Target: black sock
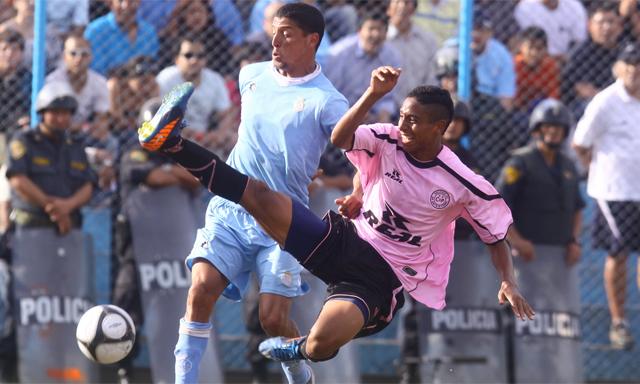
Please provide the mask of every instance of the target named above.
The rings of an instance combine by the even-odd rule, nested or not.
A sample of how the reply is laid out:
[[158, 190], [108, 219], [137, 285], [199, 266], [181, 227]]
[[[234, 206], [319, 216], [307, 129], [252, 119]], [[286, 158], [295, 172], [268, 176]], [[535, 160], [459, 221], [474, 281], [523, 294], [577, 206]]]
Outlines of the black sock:
[[334, 352], [331, 356], [325, 358], [319, 359], [314, 359], [312, 358], [307, 354], [305, 349], [306, 345], [307, 337], [309, 336], [305, 336], [302, 340], [299, 345], [299, 353], [303, 358], [312, 362], [321, 362], [326, 361], [332, 359], [336, 356], [338, 355], [339, 349]]
[[191, 141], [183, 138], [178, 150], [164, 153], [183, 167], [198, 179], [203, 186], [213, 193], [235, 203], [239, 203], [246, 187], [248, 181], [248, 177], [229, 166], [216, 155], [212, 152]]

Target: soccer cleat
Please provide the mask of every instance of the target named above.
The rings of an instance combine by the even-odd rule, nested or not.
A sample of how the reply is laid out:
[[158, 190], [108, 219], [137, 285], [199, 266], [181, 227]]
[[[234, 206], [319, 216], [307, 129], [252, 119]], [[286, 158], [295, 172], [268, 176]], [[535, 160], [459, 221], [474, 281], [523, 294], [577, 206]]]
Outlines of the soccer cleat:
[[282, 362], [285, 361], [304, 360], [305, 359], [300, 350], [301, 344], [306, 340], [306, 336], [303, 337], [290, 339], [279, 337], [270, 338], [260, 343], [258, 349], [261, 354], [270, 359]]
[[627, 350], [632, 348], [634, 343], [633, 337], [626, 322], [619, 322], [610, 326], [609, 336], [612, 347], [616, 349], [623, 349]]
[[150, 151], [166, 150], [178, 143], [181, 129], [183, 128], [183, 119], [188, 101], [194, 90], [193, 83], [187, 82], [173, 88], [163, 99], [161, 106], [150, 121], [145, 121], [138, 130], [138, 138], [141, 146]]

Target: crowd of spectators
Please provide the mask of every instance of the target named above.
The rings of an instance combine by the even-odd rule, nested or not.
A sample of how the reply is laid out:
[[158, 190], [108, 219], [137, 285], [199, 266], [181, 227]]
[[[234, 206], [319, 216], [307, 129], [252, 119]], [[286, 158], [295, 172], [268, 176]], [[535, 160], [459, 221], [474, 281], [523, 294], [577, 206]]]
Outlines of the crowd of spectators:
[[[79, 104], [69, 130], [86, 144], [89, 161], [100, 177], [91, 205], [108, 205], [116, 201], [119, 159], [136, 144], [137, 115], [146, 101], [165, 95], [174, 86], [188, 80], [196, 85], [186, 113], [190, 128], [186, 135], [225, 156], [235, 143], [240, 112], [240, 99], [237, 87], [238, 70], [247, 63], [271, 59], [271, 21], [278, 8], [289, 0], [47, 0], [46, 82], [69, 83]], [[468, 105], [459, 106], [462, 137], [447, 138], [474, 161], [474, 168], [494, 183], [513, 149], [523, 146], [530, 138], [527, 123], [532, 110], [545, 98], [561, 99], [578, 121], [592, 98], [615, 81], [612, 69], [624, 46], [640, 41], [640, 0], [475, 0], [472, 40], [472, 96]], [[404, 69], [397, 88], [374, 107], [370, 121], [392, 122], [404, 96], [414, 85], [439, 85], [457, 95], [457, 32], [459, 1], [424, 0], [318, 0], [314, 3], [324, 11], [328, 27], [318, 51], [318, 62], [335, 87], [353, 104], [368, 85], [371, 70], [383, 64]], [[34, 12], [34, 0], [13, 0], [0, 3], [0, 149], [9, 136], [33, 125], [29, 121]]]
[[[47, 2], [47, 66], [50, 79], [72, 82], [82, 103], [73, 121], [87, 133], [108, 131], [117, 136], [133, 127], [139, 106], [150, 98], [163, 95], [176, 81], [187, 80], [212, 84], [211, 104], [205, 108], [193, 106], [190, 120], [202, 132], [233, 129], [233, 122], [225, 112], [237, 91], [234, 87], [242, 53], [249, 47], [257, 52], [258, 59], [269, 59], [271, 23], [274, 13], [284, 2], [280, 0], [241, 2], [230, 0], [134, 0], [70, 1], [52, 0]], [[481, 0], [475, 3], [473, 38], [473, 85], [476, 101], [472, 101], [473, 119], [489, 125], [496, 119], [522, 133], [508, 148], [516, 148], [527, 137], [525, 123], [528, 114], [540, 100], [549, 97], [560, 99], [579, 117], [590, 98], [613, 81], [611, 68], [622, 43], [636, 40], [640, 18], [633, 1], [526, 0], [497, 2]], [[415, 84], [436, 84], [436, 52], [456, 45], [458, 2], [403, 0], [368, 1], [356, 0], [320, 0], [315, 3], [324, 11], [327, 19], [327, 29], [317, 58], [336, 87], [353, 102], [366, 85], [368, 71], [381, 63], [402, 67], [405, 73], [395, 93], [375, 107], [373, 120], [391, 121], [396, 117], [391, 115], [409, 89]], [[33, 33], [33, 0], [14, 0], [0, 11], [0, 32], [8, 30], [22, 37], [20, 58], [24, 68], [30, 67]], [[20, 75], [12, 83], [22, 83], [28, 92], [28, 71], [8, 68]], [[229, 146], [202, 134], [204, 143], [215, 148]], [[494, 180], [498, 164], [485, 171], [485, 175]], [[7, 88], [7, 75], [2, 73], [6, 93], [14, 94], [15, 85]], [[480, 145], [474, 152], [482, 165], [484, 145]], [[4, 108], [2, 112], [14, 114], [21, 108]], [[28, 104], [25, 98], [17, 98], [25, 111]], [[16, 123], [4, 124], [5, 130], [15, 130]], [[6, 65], [17, 67], [19, 63], [13, 58]], [[192, 56], [192, 45], [202, 52]], [[221, 82], [226, 89], [226, 95], [221, 95]]]

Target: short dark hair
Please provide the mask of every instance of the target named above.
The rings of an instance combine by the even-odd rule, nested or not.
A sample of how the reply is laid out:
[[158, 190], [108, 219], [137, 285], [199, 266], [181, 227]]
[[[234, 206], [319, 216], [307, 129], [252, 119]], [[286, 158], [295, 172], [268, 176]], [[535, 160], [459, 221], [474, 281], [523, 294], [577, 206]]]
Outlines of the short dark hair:
[[279, 8], [275, 15], [278, 18], [286, 18], [292, 21], [306, 34], [316, 33], [320, 36], [316, 48], [316, 52], [324, 35], [325, 25], [325, 21], [321, 12], [314, 6], [303, 3], [288, 3]]
[[17, 44], [23, 52], [25, 48], [25, 40], [22, 34], [16, 30], [8, 28], [1, 32], [0, 33], [0, 42], [5, 42], [9, 44]]
[[413, 89], [408, 93], [407, 98], [414, 98], [422, 105], [428, 108], [429, 113], [432, 117], [432, 123], [441, 120], [445, 120], [447, 127], [452, 120], [454, 108], [453, 102], [449, 92], [439, 87], [433, 86], [426, 86], [422, 85]]
[[[419, 7], [418, 0], [411, 0], [410, 3], [412, 3], [412, 4], [417, 11], [418, 5]], [[387, 7], [388, 7], [393, 0], [388, 0], [387, 3]]]
[[389, 22], [389, 18], [387, 14], [383, 10], [376, 8], [367, 9], [362, 12], [359, 17], [357, 27], [359, 31], [366, 21], [380, 21], [386, 25], [384, 26], [388, 26]]
[[201, 44], [206, 50], [206, 45], [204, 39], [199, 35], [195, 33], [187, 33], [180, 36], [177, 40], [178, 44], [174, 45], [174, 57], [177, 57], [180, 53], [183, 42], [188, 42], [194, 44]]
[[527, 41], [531, 42], [535, 41], [539, 41], [543, 42], [545, 46], [548, 46], [547, 34], [544, 30], [538, 27], [534, 26], [530, 26], [525, 29], [520, 33], [520, 37], [522, 41]]
[[617, 2], [607, 1], [594, 1], [590, 6], [588, 11], [589, 15], [589, 18], [593, 17], [596, 13], [601, 12], [605, 13], [607, 12], [611, 12], [617, 15], [620, 15], [618, 6]]

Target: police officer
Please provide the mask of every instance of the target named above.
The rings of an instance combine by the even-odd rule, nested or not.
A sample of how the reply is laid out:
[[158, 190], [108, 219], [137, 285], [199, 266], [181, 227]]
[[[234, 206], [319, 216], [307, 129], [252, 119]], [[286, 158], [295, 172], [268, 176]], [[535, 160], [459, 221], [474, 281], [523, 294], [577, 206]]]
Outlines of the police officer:
[[83, 144], [68, 134], [67, 130], [71, 125], [71, 118], [75, 112], [78, 104], [69, 85], [65, 83], [56, 82], [45, 85], [39, 92], [36, 101], [36, 109], [42, 121], [35, 129], [16, 133], [9, 145], [9, 154], [7, 174], [12, 190], [11, 197], [12, 208], [11, 219], [17, 228], [42, 227], [53, 227], [62, 235], [81, 225], [80, 208], [88, 202], [91, 197], [96, 178], [88, 163]]
[[[172, 186], [179, 186], [194, 192], [200, 189], [200, 182], [181, 167], [175, 164], [167, 157], [156, 152], [150, 152], [142, 148], [136, 142], [126, 148], [120, 159], [119, 170], [120, 207], [124, 207], [125, 203], [132, 192], [139, 188], [160, 188]], [[122, 211], [117, 215], [114, 230], [115, 277], [112, 293], [112, 303], [126, 310], [131, 316], [136, 326], [141, 326], [144, 320], [141, 301], [139, 280], [133, 247], [132, 234], [127, 212]], [[151, 119], [161, 104], [161, 99], [153, 98], [144, 103], [140, 110], [139, 125], [143, 121]], [[129, 375], [132, 362], [136, 355], [134, 350], [120, 365], [119, 373], [121, 380]]]
[[570, 130], [571, 118], [569, 111], [562, 103], [554, 99], [546, 99], [539, 103], [530, 115], [529, 128], [533, 139], [529, 145], [515, 150], [503, 169], [495, 186], [513, 211], [514, 224], [510, 229], [507, 237], [515, 251], [527, 262], [535, 258], [534, 244], [542, 244], [562, 246], [566, 248], [565, 259], [567, 265], [573, 265], [579, 260], [581, 253], [580, 245], [576, 241], [581, 229], [582, 219], [581, 211], [585, 204], [578, 190], [579, 181], [575, 164], [560, 150]]
[[[579, 279], [576, 264], [581, 256], [581, 248], [576, 240], [581, 231], [582, 213], [585, 204], [580, 194], [578, 174], [574, 163], [561, 149], [571, 126], [571, 116], [565, 105], [554, 99], [544, 99], [533, 109], [529, 121], [529, 131], [532, 139], [528, 145], [515, 150], [500, 173], [496, 187], [512, 210], [514, 223], [507, 232], [507, 239], [512, 244], [513, 253], [520, 257], [514, 263], [519, 275], [519, 283], [523, 290], [530, 290], [532, 302], [538, 306], [539, 324], [545, 324], [539, 330], [534, 327], [527, 331], [515, 327], [514, 354], [521, 354], [524, 350], [535, 351], [534, 366], [545, 366], [543, 370], [531, 368], [532, 362], [524, 363], [516, 359], [514, 369], [516, 381], [540, 382], [582, 382], [580, 347], [580, 341], [568, 334], [578, 335], [575, 330], [579, 320]], [[553, 322], [560, 312], [563, 321]]]

